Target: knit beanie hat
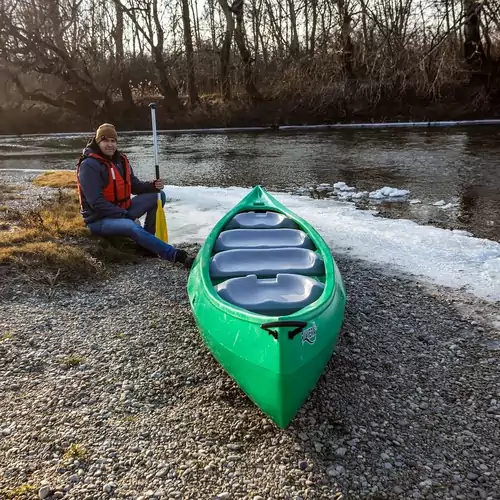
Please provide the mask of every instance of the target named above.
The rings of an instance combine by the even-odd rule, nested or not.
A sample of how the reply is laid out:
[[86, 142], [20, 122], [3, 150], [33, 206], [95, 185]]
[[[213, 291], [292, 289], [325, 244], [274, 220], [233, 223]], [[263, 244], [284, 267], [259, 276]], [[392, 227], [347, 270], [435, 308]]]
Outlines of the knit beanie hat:
[[117, 140], [117, 133], [114, 125], [113, 125], [109, 123], [105, 123], [101, 125], [100, 125], [96, 132], [96, 134], [95, 138], [97, 143], [98, 143], [104, 138]]

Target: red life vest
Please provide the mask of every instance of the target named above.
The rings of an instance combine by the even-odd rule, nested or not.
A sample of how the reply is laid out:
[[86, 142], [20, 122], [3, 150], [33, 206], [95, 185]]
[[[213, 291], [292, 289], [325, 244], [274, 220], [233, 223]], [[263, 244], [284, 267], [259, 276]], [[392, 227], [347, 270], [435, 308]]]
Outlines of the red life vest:
[[131, 191], [130, 168], [129, 160], [124, 154], [120, 153], [124, 172], [124, 176], [121, 175], [119, 170], [113, 162], [95, 153], [91, 153], [80, 158], [77, 165], [77, 181], [80, 204], [82, 206], [83, 193], [79, 182], [78, 175], [81, 163], [87, 158], [94, 158], [107, 167], [108, 173], [108, 183], [103, 190], [103, 194], [106, 200], [124, 209], [130, 208], [131, 202]]

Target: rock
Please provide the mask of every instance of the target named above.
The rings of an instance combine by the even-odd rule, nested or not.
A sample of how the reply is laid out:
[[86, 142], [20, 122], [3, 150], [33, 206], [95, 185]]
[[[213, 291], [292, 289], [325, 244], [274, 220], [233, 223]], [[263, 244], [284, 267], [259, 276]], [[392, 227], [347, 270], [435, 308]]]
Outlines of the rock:
[[307, 469], [308, 465], [307, 461], [302, 461], [304, 460], [300, 461], [299, 460], [298, 466], [300, 470], [304, 470]]
[[108, 483], [103, 486], [103, 491], [107, 493], [109, 493], [113, 491], [113, 490], [116, 486], [112, 483]]
[[41, 500], [45, 499], [50, 493], [50, 487], [47, 485], [43, 485], [39, 490], [38, 495]]

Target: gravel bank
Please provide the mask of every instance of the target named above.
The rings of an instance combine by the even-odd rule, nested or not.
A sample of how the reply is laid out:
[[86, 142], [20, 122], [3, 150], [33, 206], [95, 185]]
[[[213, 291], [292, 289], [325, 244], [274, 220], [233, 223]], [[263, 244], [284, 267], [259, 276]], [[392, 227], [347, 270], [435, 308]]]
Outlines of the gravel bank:
[[33, 179], [39, 176], [41, 172], [8, 171], [0, 170], [0, 191], [2, 185], [9, 186], [16, 186], [18, 190], [1, 203], [10, 209], [17, 210], [28, 210], [36, 207], [40, 203], [42, 199], [46, 199], [58, 191], [52, 188], [36, 186], [32, 182]]
[[173, 498], [206, 499], [453, 499], [500, 499], [500, 336], [486, 318], [500, 313], [498, 307], [390, 275], [360, 262], [338, 258], [348, 292], [348, 306], [341, 342], [318, 386], [288, 430], [280, 430], [270, 423], [232, 382], [207, 351], [196, 330], [185, 291], [186, 273], [164, 262], [148, 258], [138, 265], [121, 266], [119, 273], [104, 280], [73, 289], [56, 288], [50, 293], [35, 293], [23, 286], [13, 287], [0, 303], [0, 385], [3, 399], [0, 412], [0, 493], [34, 485], [32, 498], [119, 499]]

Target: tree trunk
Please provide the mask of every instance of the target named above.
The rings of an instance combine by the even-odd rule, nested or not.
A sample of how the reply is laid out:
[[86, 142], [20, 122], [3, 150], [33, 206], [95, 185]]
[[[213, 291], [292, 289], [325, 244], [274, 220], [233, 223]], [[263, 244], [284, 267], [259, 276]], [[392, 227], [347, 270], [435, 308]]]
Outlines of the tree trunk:
[[481, 66], [486, 60], [483, 45], [481, 39], [480, 22], [480, 15], [482, 7], [482, 3], [474, 0], [464, 0], [464, 8], [466, 19], [464, 27], [464, 52], [465, 60], [472, 66]]
[[218, 0], [223, 10], [226, 20], [226, 29], [220, 53], [220, 67], [221, 89], [224, 100], [231, 100], [231, 95], [230, 66], [231, 44], [234, 31], [234, 22], [231, 10], [226, 0]]
[[210, 83], [210, 92], [214, 93], [217, 85], [219, 84], [218, 79], [218, 70], [216, 62], [217, 46], [216, 38], [215, 15], [215, 9], [214, 0], [208, 0], [209, 20], [210, 26], [210, 30], [212, 46], [212, 53], [213, 61], [211, 65], [212, 77]]
[[118, 71], [121, 76], [120, 84], [119, 86], [123, 101], [125, 104], [127, 109], [131, 110], [135, 109], [135, 105], [129, 83], [128, 72], [125, 68], [123, 39], [124, 25], [123, 9], [120, 4], [115, 4], [116, 16], [116, 27], [114, 35], [116, 50], [116, 56]]
[[171, 83], [168, 75], [164, 58], [158, 47], [153, 47], [153, 53], [155, 66], [158, 72], [160, 90], [165, 99], [167, 108], [172, 111], [176, 111], [180, 109], [180, 104], [178, 94], [176, 90]]
[[297, 58], [299, 54], [300, 48], [297, 27], [297, 19], [295, 5], [293, 0], [288, 0], [289, 18], [291, 26], [290, 27], [291, 31], [290, 42], [290, 54], [293, 59]]
[[[193, 22], [193, 28], [195, 36], [195, 45], [198, 52], [201, 47], [201, 38], [202, 40], [200, 29], [200, 21], [198, 11], [198, 3], [196, 0], [192, 0], [190, 5], [191, 9], [191, 13]], [[189, 13], [189, 8], [188, 11]]]
[[235, 40], [239, 50], [244, 66], [245, 89], [252, 100], [261, 100], [262, 96], [256, 86], [255, 81], [255, 75], [253, 67], [254, 60], [251, 55], [246, 43], [245, 36], [244, 18], [243, 16], [244, 0], [236, 0], [233, 6], [233, 10], [236, 16], [236, 26], [234, 32]]
[[270, 0], [265, 0], [267, 12], [269, 18], [270, 26], [270, 31], [275, 43], [277, 52], [277, 58], [282, 59], [284, 56], [284, 40], [282, 31], [275, 16], [274, 12], [274, 8], [271, 4]]
[[194, 63], [194, 55], [192, 39], [189, 5], [188, 0], [182, 0], [182, 13], [184, 36], [184, 41], [186, 53], [187, 71], [188, 94], [189, 102], [189, 106], [191, 109], [197, 104], [199, 99], [196, 85]]
[[[165, 102], [167, 109], [174, 111], [178, 111], [181, 107], [177, 91], [172, 84], [169, 77], [163, 52], [164, 42], [164, 32], [158, 11], [158, 0], [153, 0], [152, 4], [153, 18], [156, 30], [157, 40], [157, 45], [152, 44], [154, 53], [155, 65], [158, 71], [160, 87], [166, 102]], [[151, 42], [153, 38], [151, 35]]]
[[313, 57], [315, 53], [316, 41], [316, 35], [318, 15], [317, 6], [317, 0], [312, 0], [312, 27], [311, 25], [309, 52], [310, 56]]
[[338, 0], [338, 4], [337, 4], [341, 26], [341, 40], [342, 48], [341, 46], [342, 53], [341, 60], [342, 58], [343, 68], [348, 78], [353, 78], [353, 46], [351, 34], [352, 33], [351, 20], [351, 16], [348, 11], [348, 7], [344, 0]]

